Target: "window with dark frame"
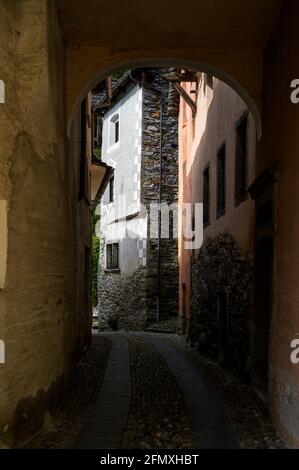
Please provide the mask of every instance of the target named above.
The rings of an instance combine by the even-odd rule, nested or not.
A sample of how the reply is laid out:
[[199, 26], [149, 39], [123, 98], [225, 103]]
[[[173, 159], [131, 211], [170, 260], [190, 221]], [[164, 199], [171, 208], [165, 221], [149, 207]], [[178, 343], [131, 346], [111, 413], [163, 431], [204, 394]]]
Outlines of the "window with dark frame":
[[109, 183], [109, 203], [112, 203], [114, 200], [114, 176], [112, 176]]
[[113, 145], [119, 141], [120, 135], [119, 118], [119, 114], [117, 114], [113, 116], [110, 121], [110, 145]]
[[119, 141], [119, 119], [117, 119], [114, 124], [115, 128], [114, 126], [114, 137], [115, 143]]
[[213, 75], [207, 74], [206, 79], [206, 83], [208, 87], [212, 90], [213, 90], [214, 80], [214, 79]]
[[226, 181], [226, 147], [224, 143], [217, 154], [217, 218], [221, 217], [225, 213], [226, 199], [226, 193], [225, 189]]
[[247, 194], [247, 145], [248, 123], [248, 115], [243, 117], [243, 118], [236, 128], [236, 139], [235, 172], [235, 204], [238, 205], [246, 198]]
[[203, 173], [203, 222], [206, 226], [210, 221], [210, 166], [207, 166]]
[[119, 269], [119, 244], [117, 243], [110, 243], [106, 245], [106, 269], [110, 270], [114, 270]]

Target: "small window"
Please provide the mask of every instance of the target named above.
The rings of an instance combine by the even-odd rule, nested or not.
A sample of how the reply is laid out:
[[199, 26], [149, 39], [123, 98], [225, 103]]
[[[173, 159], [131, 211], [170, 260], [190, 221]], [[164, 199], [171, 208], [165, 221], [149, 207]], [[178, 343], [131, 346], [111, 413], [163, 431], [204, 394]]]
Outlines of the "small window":
[[210, 166], [209, 166], [204, 170], [203, 175], [203, 222], [206, 226], [210, 221]]
[[119, 121], [119, 114], [117, 114], [113, 116], [110, 121], [110, 146], [113, 145], [119, 141], [120, 134]]
[[224, 144], [219, 151], [217, 157], [217, 218], [221, 217], [225, 212], [225, 204], [226, 194], [225, 190], [226, 176], [226, 148]]
[[214, 80], [212, 75], [208, 74], [207, 75], [207, 79], [206, 77], [207, 82], [207, 86], [212, 90], [213, 90]]
[[236, 129], [236, 136], [235, 175], [235, 204], [238, 205], [246, 198], [247, 194], [247, 143], [248, 121], [248, 116], [246, 115], [239, 124]]
[[112, 176], [109, 183], [109, 203], [112, 203], [114, 200], [114, 176]]
[[117, 269], [119, 269], [119, 244], [117, 243], [111, 243], [106, 245], [106, 268], [110, 270]]

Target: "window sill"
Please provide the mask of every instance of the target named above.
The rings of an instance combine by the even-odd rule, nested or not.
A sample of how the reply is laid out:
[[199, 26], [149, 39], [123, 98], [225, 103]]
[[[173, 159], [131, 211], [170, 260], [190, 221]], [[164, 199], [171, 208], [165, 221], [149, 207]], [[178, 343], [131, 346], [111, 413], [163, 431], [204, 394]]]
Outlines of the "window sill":
[[117, 142], [111, 145], [107, 148], [107, 153], [109, 153], [113, 152], [113, 151], [118, 149], [120, 145], [120, 141]]
[[216, 219], [218, 220], [224, 216], [225, 214], [225, 210], [220, 210], [222, 211], [217, 212]]
[[120, 273], [120, 269], [118, 268], [116, 269], [105, 269], [104, 272], [107, 273], [116, 273], [114, 274]]
[[245, 193], [244, 195], [240, 197], [235, 199], [235, 207], [237, 207], [248, 199], [248, 193]]

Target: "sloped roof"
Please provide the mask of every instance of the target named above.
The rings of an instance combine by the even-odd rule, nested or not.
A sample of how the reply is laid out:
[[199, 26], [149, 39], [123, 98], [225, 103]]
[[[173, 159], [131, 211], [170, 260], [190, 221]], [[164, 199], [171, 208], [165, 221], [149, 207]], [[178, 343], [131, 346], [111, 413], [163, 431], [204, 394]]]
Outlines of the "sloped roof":
[[[123, 90], [131, 80], [131, 72], [132, 71], [128, 70], [116, 81], [112, 84], [112, 95], [114, 99], [116, 98], [119, 92]], [[107, 92], [105, 91], [106, 92], [101, 92], [97, 94], [94, 94], [92, 98], [92, 105], [94, 109], [100, 108], [104, 105], [107, 100]]]

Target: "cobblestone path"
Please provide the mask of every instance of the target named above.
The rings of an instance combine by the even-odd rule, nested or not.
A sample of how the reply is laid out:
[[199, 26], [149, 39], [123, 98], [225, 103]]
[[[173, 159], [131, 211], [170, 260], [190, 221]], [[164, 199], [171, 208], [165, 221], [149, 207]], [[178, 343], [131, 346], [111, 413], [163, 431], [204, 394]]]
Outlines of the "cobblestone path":
[[195, 354], [178, 335], [118, 332], [95, 335], [92, 348], [78, 364], [71, 388], [65, 404], [57, 415], [46, 420], [44, 430], [26, 447], [33, 448], [88, 448], [92, 449], [121, 448], [161, 449], [248, 448], [270, 448], [283, 447], [270, 423], [266, 421], [252, 401], [246, 388], [217, 365]]
[[76, 448], [95, 448], [99, 449], [112, 448], [175, 449], [194, 448], [238, 448], [238, 442], [231, 424], [218, 398], [174, 347], [161, 338], [141, 333], [129, 334], [115, 333], [100, 335], [112, 339], [111, 358], [109, 358], [102, 388], [97, 401], [76, 443]]
[[184, 399], [174, 378], [157, 349], [151, 342], [144, 338], [132, 336], [128, 338], [130, 354], [132, 381], [132, 394], [129, 418], [122, 440], [121, 447], [126, 448], [141, 448], [149, 449], [153, 448], [176, 449], [191, 448], [189, 421], [187, 415]]

